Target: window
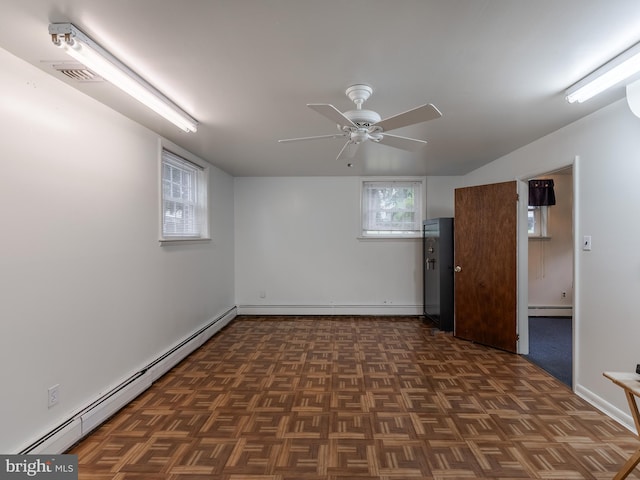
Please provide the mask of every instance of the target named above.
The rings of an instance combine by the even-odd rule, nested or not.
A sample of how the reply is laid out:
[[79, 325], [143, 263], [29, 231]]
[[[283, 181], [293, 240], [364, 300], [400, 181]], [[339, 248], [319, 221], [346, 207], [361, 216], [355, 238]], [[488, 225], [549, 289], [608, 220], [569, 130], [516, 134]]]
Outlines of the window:
[[362, 220], [362, 236], [375, 238], [420, 237], [423, 216], [424, 190], [422, 180], [389, 180], [385, 181], [363, 181], [361, 206]]
[[548, 222], [548, 206], [528, 206], [528, 231], [529, 237], [548, 237], [548, 232], [547, 226]]
[[207, 205], [207, 192], [206, 169], [163, 148], [162, 153], [162, 235], [161, 240], [185, 240], [204, 239], [208, 238]]

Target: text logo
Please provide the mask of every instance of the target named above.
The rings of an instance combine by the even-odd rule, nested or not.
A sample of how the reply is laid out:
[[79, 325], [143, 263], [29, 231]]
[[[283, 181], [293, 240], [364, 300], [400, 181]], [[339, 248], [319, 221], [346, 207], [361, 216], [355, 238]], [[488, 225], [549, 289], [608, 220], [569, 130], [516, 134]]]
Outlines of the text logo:
[[77, 455], [0, 455], [0, 480], [42, 479], [53, 480], [78, 480], [78, 462]]

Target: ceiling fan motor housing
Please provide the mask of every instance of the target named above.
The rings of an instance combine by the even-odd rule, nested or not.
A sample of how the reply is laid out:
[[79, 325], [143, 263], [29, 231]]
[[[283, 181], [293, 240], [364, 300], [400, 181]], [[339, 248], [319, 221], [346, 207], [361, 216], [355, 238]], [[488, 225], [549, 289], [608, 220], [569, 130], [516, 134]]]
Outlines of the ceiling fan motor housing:
[[343, 115], [353, 122], [355, 124], [362, 127], [368, 127], [380, 121], [381, 117], [377, 112], [369, 110], [359, 109], [361, 110], [352, 110], [344, 112]]

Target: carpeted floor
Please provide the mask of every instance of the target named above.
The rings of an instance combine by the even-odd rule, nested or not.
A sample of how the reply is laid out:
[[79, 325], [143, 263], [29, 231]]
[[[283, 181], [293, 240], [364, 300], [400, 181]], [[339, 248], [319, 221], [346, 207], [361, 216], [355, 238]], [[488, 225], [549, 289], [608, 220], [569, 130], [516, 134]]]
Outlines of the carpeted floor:
[[570, 387], [572, 386], [572, 317], [529, 317], [529, 335], [530, 347], [529, 354], [524, 357], [543, 369]]

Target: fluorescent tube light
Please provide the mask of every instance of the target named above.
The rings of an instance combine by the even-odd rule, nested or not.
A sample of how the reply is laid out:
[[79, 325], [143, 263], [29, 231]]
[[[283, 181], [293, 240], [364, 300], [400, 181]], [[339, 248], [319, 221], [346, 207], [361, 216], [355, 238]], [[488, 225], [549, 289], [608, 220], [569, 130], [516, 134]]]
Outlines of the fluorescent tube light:
[[639, 72], [640, 72], [640, 42], [602, 66], [592, 73], [568, 89], [566, 93], [566, 98], [569, 103], [577, 102], [581, 103]]
[[91, 70], [136, 99], [186, 132], [195, 132], [197, 128], [197, 121], [190, 116], [160, 92], [103, 48], [92, 40], [71, 23], [49, 24], [49, 33], [51, 34], [53, 43], [63, 49], [68, 54]]

